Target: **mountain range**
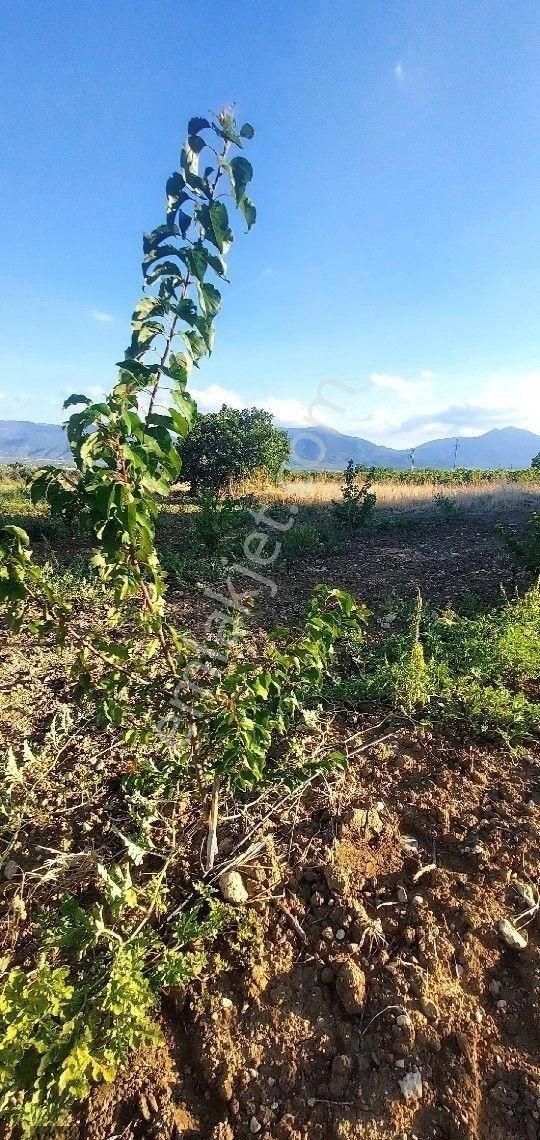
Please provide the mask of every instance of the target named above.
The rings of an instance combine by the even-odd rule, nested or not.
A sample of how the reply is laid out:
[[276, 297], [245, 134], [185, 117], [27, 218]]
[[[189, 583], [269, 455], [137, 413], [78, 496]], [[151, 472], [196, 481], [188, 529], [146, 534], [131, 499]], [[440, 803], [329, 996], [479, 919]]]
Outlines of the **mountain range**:
[[[454, 466], [470, 468], [524, 468], [530, 466], [532, 458], [540, 453], [540, 436], [524, 429], [510, 427], [492, 430], [479, 436], [463, 437], [455, 438], [443, 438], [421, 444], [414, 450], [414, 463], [417, 468], [450, 468]], [[350, 459], [359, 464], [403, 469], [411, 467], [411, 449], [399, 450], [378, 445], [362, 438], [344, 435], [330, 428], [322, 427], [310, 428], [292, 427], [287, 429], [291, 441], [292, 455], [291, 466], [299, 468], [343, 470]], [[0, 421], [0, 462], [26, 461], [31, 462], [66, 462], [71, 458], [64, 430], [60, 425], [35, 423], [28, 421]]]
[[[454, 466], [468, 468], [526, 468], [540, 451], [540, 436], [524, 429], [510, 427], [492, 430], [480, 436], [443, 438], [420, 444], [414, 450], [414, 464], [416, 468], [450, 469]], [[361, 465], [399, 469], [411, 468], [413, 461], [411, 449], [399, 450], [378, 445], [359, 437], [347, 436], [325, 427], [288, 429], [292, 450], [292, 466], [299, 468], [342, 470], [350, 459]]]

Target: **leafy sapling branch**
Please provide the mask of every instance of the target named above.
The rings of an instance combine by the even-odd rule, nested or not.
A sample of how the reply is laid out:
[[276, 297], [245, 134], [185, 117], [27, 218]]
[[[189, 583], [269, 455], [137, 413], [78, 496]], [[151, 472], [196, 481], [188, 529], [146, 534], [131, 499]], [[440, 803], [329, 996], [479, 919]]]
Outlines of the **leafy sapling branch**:
[[[214, 281], [227, 281], [226, 256], [234, 238], [224, 197], [230, 197], [250, 229], [255, 221], [255, 208], [246, 193], [253, 167], [239, 151], [255, 132], [249, 123], [238, 129], [230, 111], [222, 111], [215, 119], [191, 118], [178, 169], [167, 180], [165, 222], [143, 237], [145, 294], [137, 304], [132, 317], [132, 334], [111, 393], [98, 403], [78, 394], [70, 396], [64, 407], [77, 406], [67, 422], [67, 435], [76, 470], [70, 473], [46, 467], [32, 479], [32, 502], [47, 501], [53, 516], [68, 521], [75, 517], [89, 531], [96, 548], [93, 564], [114, 593], [106, 634], [78, 637], [73, 627], [70, 606], [57, 604], [30, 555], [27, 535], [18, 527], [4, 528], [0, 550], [0, 599], [8, 604], [8, 615], [14, 629], [20, 628], [30, 607], [33, 632], [42, 638], [54, 633], [60, 645], [70, 642], [77, 650], [72, 668], [80, 695], [93, 695], [105, 720], [121, 724], [129, 706], [149, 688], [160, 689], [159, 669], [169, 680], [178, 676], [189, 651], [184, 638], [164, 617], [165, 578], [155, 549], [155, 524], [161, 503], [178, 477], [181, 464], [177, 440], [185, 438], [195, 417], [195, 406], [186, 389], [190, 373], [213, 348], [215, 319], [221, 306], [221, 294]], [[129, 605], [129, 640], [121, 636], [127, 601]]]

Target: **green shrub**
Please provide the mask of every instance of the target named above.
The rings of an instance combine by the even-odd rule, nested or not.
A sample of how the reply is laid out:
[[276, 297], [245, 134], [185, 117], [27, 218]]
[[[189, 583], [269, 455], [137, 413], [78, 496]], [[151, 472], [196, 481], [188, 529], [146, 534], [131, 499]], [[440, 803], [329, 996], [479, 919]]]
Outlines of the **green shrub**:
[[410, 715], [422, 713], [434, 719], [458, 719], [481, 731], [499, 732], [516, 741], [528, 735], [540, 733], [540, 705], [530, 701], [521, 693], [512, 690], [515, 685], [540, 679], [540, 592], [536, 588], [510, 602], [506, 601], [498, 608], [470, 617], [458, 615], [449, 609], [439, 615], [423, 615], [420, 600], [416, 602], [405, 632], [393, 634], [371, 645], [363, 645], [356, 657], [356, 671], [340, 679], [332, 694], [354, 705], [365, 702], [383, 701]]
[[540, 574], [540, 513], [533, 513], [529, 518], [526, 532], [522, 537], [518, 538], [501, 526], [497, 527], [498, 533], [502, 535], [508, 548], [513, 554], [518, 562], [526, 569], [536, 574]]
[[297, 521], [290, 530], [283, 534], [281, 556], [288, 561], [293, 561], [317, 550], [323, 546], [321, 535], [317, 527], [313, 524]]
[[373, 478], [373, 470], [366, 475], [365, 469], [349, 460], [344, 476], [344, 483], [342, 487], [342, 501], [333, 503], [333, 515], [336, 526], [353, 531], [360, 529], [371, 519], [376, 501], [376, 496], [371, 490]]
[[217, 494], [231, 487], [232, 483], [245, 479], [259, 471], [265, 472], [270, 478], [275, 479], [290, 454], [290, 446], [287, 433], [274, 425], [272, 414], [257, 408], [238, 410], [223, 405], [220, 411], [197, 416], [191, 431], [181, 444], [183, 478], [191, 483], [192, 490], [196, 491], [202, 486]]

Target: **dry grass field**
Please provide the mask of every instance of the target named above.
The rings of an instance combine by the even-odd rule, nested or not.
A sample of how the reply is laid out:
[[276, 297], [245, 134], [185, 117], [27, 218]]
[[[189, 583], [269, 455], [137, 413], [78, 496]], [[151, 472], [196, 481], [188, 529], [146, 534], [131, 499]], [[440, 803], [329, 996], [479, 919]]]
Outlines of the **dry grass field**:
[[[418, 485], [407, 483], [385, 481], [378, 483], [375, 478], [372, 488], [377, 497], [377, 509], [437, 511], [442, 501], [453, 503], [457, 511], [473, 515], [494, 515], [532, 512], [540, 508], [540, 483], [517, 484], [509, 479], [492, 482], [445, 486], [435, 483]], [[300, 506], [329, 506], [340, 497], [340, 484], [336, 480], [310, 479], [306, 477], [300, 481], [283, 481], [277, 486], [266, 485], [261, 489], [257, 485], [246, 482], [241, 489], [246, 492], [262, 490], [265, 500], [279, 504], [294, 504]]]

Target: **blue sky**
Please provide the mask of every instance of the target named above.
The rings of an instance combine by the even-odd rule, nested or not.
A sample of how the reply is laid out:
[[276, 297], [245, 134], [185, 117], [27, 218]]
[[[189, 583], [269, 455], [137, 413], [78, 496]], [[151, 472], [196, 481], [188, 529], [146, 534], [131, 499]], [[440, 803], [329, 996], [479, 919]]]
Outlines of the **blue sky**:
[[202, 410], [221, 402], [265, 405], [286, 422], [300, 422], [324, 380], [343, 386], [327, 393], [339, 408], [327, 420], [345, 432], [402, 447], [439, 435], [472, 434], [509, 423], [540, 431], [539, 281], [540, 277], [540, 6], [536, 0], [162, 0], [92, 0], [74, 5], [72, 0], [4, 0], [0, 12], [0, 131], [3, 142], [0, 214], [4, 270], [0, 279], [0, 418], [56, 421], [66, 392], [108, 388], [129, 337], [129, 317], [140, 292], [141, 234], [162, 220], [164, 180], [176, 166], [187, 119], [237, 100], [239, 117], [252, 121], [257, 133], [250, 147], [259, 223], [230, 253], [231, 286], [226, 290], [214, 357], [202, 366], [195, 385]]

